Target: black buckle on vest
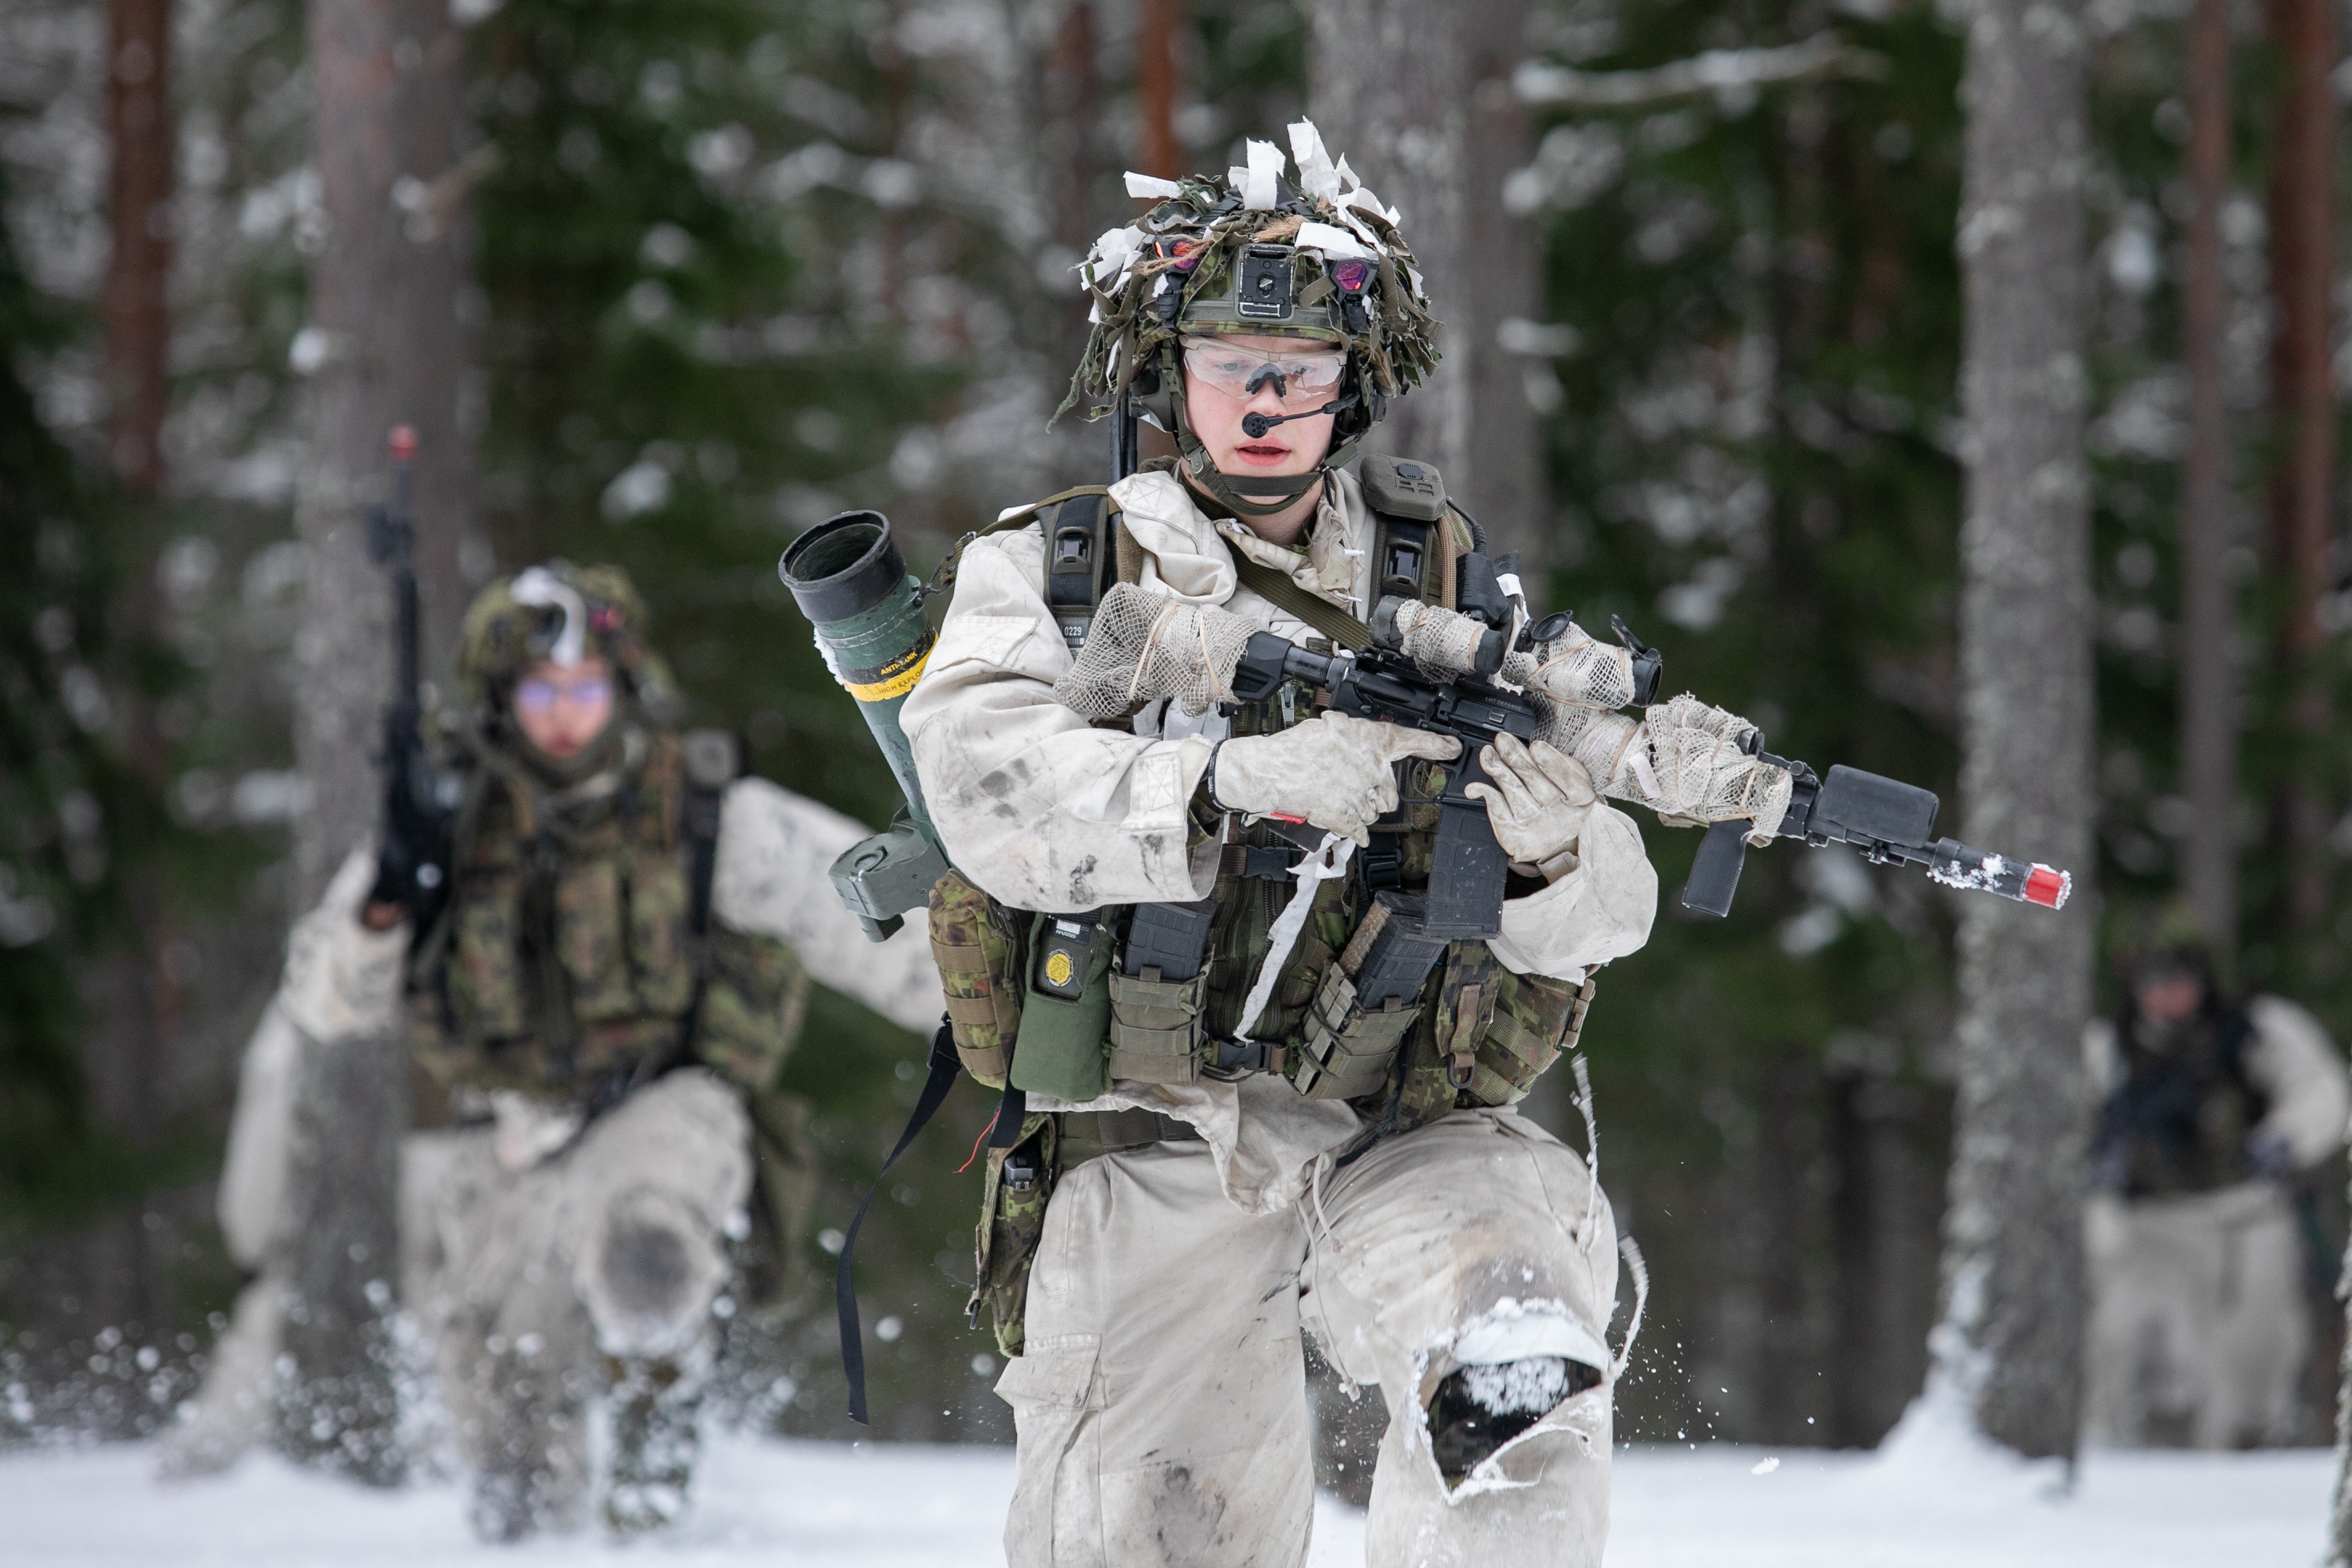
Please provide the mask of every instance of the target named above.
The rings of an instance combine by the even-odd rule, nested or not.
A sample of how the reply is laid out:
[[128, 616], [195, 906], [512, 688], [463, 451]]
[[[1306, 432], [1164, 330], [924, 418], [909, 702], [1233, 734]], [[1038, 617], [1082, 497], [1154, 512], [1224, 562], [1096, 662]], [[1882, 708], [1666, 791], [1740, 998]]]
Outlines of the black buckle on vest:
[[1280, 882], [1292, 880], [1296, 867], [1304, 856], [1305, 851], [1292, 846], [1279, 845], [1243, 845], [1243, 862], [1239, 874], [1244, 877]]
[[1222, 1071], [1281, 1071], [1284, 1065], [1283, 1046], [1265, 1041], [1217, 1040], [1215, 1067]]
[[1402, 834], [1373, 831], [1370, 835], [1370, 845], [1356, 856], [1365, 887], [1373, 891], [1401, 889], [1402, 884]]

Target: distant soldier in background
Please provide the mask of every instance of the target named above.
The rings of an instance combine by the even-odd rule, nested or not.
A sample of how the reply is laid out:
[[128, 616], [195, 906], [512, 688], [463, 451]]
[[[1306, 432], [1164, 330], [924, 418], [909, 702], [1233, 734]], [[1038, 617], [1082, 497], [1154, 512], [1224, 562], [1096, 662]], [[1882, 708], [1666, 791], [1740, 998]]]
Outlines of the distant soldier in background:
[[[591, 1497], [587, 1412], [598, 1396], [611, 1402], [604, 1517], [623, 1534], [667, 1524], [682, 1508], [698, 1445], [695, 1417], [715, 1351], [716, 1305], [733, 1271], [728, 1242], [764, 1228], [772, 1253], [791, 1254], [809, 1197], [803, 1107], [775, 1086], [801, 1023], [809, 971], [908, 1028], [935, 1023], [941, 992], [922, 931], [873, 947], [828, 887], [825, 867], [867, 831], [852, 820], [739, 771], [733, 742], [717, 732], [676, 732], [683, 703], [646, 638], [644, 607], [621, 570], [554, 562], [491, 586], [470, 609], [458, 667], [461, 709], [443, 720], [464, 782], [446, 899], [420, 897], [415, 880], [433, 857], [389, 842], [353, 852], [319, 906], [296, 925], [283, 982], [250, 1046], [223, 1192], [224, 1227], [241, 1262], [264, 1267], [279, 1218], [293, 1059], [308, 1046], [400, 1034], [451, 1100], [459, 1125], [410, 1134], [402, 1156], [403, 1291], [433, 1342], [444, 1398], [474, 1481], [472, 1523], [494, 1541], [583, 1522]], [[266, 1429], [281, 1289], [265, 1273], [243, 1299], [196, 1410], [173, 1440], [180, 1469], [217, 1469]], [[440, 911], [425, 931], [411, 928], [417, 907]]]
[[2298, 1004], [2267, 994], [2236, 1003], [2221, 990], [2210, 955], [2193, 922], [2176, 911], [2123, 967], [2124, 998], [2115, 1020], [2095, 1020], [2084, 1035], [2092, 1082], [2103, 1091], [2086, 1229], [2094, 1292], [2090, 1333], [2090, 1429], [2094, 1439], [2130, 1446], [2164, 1442], [2221, 1449], [2291, 1441], [2297, 1429], [2296, 1391], [2314, 1338], [2305, 1282], [2309, 1264], [2294, 1189], [2298, 1177], [2344, 1147], [2352, 1099], [2344, 1061], [2317, 1019]]

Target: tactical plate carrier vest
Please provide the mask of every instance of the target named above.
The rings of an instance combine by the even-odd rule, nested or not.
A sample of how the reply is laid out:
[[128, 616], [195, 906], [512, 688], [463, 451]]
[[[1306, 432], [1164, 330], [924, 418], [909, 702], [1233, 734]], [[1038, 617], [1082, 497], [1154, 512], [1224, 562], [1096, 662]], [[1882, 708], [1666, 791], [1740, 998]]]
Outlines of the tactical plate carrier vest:
[[[1234, 831], [1223, 851], [1200, 972], [1181, 980], [1119, 961], [1150, 906], [1101, 910], [1097, 923], [1110, 934], [1109, 1015], [1104, 1043], [1108, 1077], [1171, 1083], [1245, 1071], [1280, 1071], [1307, 1097], [1353, 1101], [1392, 1131], [1431, 1119], [1457, 1104], [1510, 1104], [1574, 1041], [1591, 988], [1505, 970], [1478, 940], [1449, 944], [1415, 1001], [1372, 1010], [1355, 1005], [1350, 976], [1381, 940], [1385, 909], [1426, 888], [1437, 821], [1435, 765], [1412, 764], [1400, 809], [1372, 829], [1370, 848], [1352, 858], [1346, 876], [1317, 883], [1308, 917], [1252, 1035], [1265, 1046], [1232, 1060], [1248, 993], [1270, 946], [1270, 931], [1297, 885], [1291, 873], [1304, 852], [1269, 821]], [[1026, 994], [1061, 992], [1081, 978], [1084, 962], [1036, 950], [1041, 923], [997, 903], [953, 873], [933, 890], [930, 924], [955, 1040], [966, 1068], [992, 1087], [1003, 1084]], [[1456, 561], [1474, 546], [1466, 521], [1445, 505], [1437, 472], [1426, 464], [1369, 459], [1364, 489], [1374, 518], [1375, 591], [1451, 605]], [[1008, 522], [1034, 522], [1045, 537], [1043, 597], [1073, 649], [1084, 641], [1096, 605], [1114, 582], [1139, 580], [1142, 552], [1123, 534], [1104, 487], [1069, 491]], [[1292, 682], [1261, 703], [1224, 707], [1234, 736], [1273, 734], [1314, 716], [1313, 692]]]
[[792, 951], [777, 939], [740, 932], [708, 918], [720, 795], [734, 773], [732, 743], [722, 735], [631, 735], [622, 764], [568, 789], [548, 789], [504, 759], [484, 752], [459, 818], [454, 887], [445, 916], [418, 946], [411, 968], [408, 1016], [413, 1049], [443, 1085], [515, 1089], [558, 1100], [595, 1099], [692, 1060], [712, 1066], [751, 1091], [766, 1089], [797, 1034], [804, 1009], [806, 977]]
[[2247, 1137], [2269, 1112], [2269, 1100], [2245, 1071], [2244, 1052], [2254, 1033], [2252, 1019], [2242, 1007], [2221, 1007], [2184, 1021], [2181, 1040], [2168, 1051], [2156, 1051], [2138, 1041], [2134, 1012], [2127, 1000], [2115, 1021], [2116, 1038], [2127, 1074], [2102, 1107], [2093, 1165], [2099, 1183], [2130, 1199], [2168, 1197], [2210, 1192], [2251, 1179], [2255, 1174], [2246, 1145]]

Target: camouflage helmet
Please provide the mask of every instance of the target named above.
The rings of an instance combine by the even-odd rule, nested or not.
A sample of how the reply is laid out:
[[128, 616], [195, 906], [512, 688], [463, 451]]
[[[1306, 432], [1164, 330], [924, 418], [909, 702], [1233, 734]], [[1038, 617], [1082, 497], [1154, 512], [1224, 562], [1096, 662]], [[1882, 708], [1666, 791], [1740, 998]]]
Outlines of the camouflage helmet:
[[[1383, 206], [1340, 160], [1335, 166], [1311, 121], [1288, 128], [1297, 182], [1285, 178], [1285, 156], [1268, 141], [1247, 142], [1247, 166], [1173, 182], [1129, 173], [1129, 195], [1164, 198], [1143, 219], [1100, 235], [1079, 270], [1092, 304], [1088, 342], [1059, 413], [1083, 402], [1088, 419], [1110, 412], [1124, 396], [1146, 419], [1175, 437], [1192, 473], [1236, 510], [1264, 516], [1288, 503], [1254, 504], [1236, 497], [1188, 426], [1179, 344], [1186, 333], [1292, 336], [1340, 345], [1348, 356], [1326, 468], [1343, 465], [1393, 398], [1423, 381], [1437, 362], [1436, 323], [1395, 209]], [[1254, 478], [1253, 491], [1271, 494], [1267, 478]], [[1301, 494], [1320, 469], [1297, 480]]]
[[2176, 896], [2153, 908], [2142, 907], [2128, 918], [2114, 946], [2116, 973], [2127, 988], [2147, 982], [2182, 975], [2195, 976], [2211, 992], [2221, 982], [2222, 965], [2206, 925], [2188, 898]]
[[649, 617], [625, 570], [614, 565], [579, 567], [559, 559], [493, 582], [478, 595], [467, 612], [456, 671], [465, 704], [476, 711], [500, 704], [521, 671], [542, 661], [566, 667], [593, 653], [606, 659], [642, 716], [660, 726], [675, 723], [684, 706], [667, 665], [646, 641]]

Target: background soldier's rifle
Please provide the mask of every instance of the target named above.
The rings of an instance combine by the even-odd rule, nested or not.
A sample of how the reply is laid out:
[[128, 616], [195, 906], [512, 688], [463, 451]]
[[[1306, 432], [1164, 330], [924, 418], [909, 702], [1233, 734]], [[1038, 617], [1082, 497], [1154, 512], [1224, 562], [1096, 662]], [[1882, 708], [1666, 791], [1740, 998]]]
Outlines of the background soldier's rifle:
[[389, 503], [371, 507], [368, 519], [370, 557], [390, 571], [394, 608], [395, 652], [392, 701], [385, 710], [383, 756], [384, 794], [378, 845], [378, 875], [370, 902], [396, 903], [407, 908], [415, 932], [430, 929], [448, 894], [454, 804], [451, 780], [435, 767], [422, 733], [424, 705], [421, 669], [419, 594], [414, 565], [415, 529], [411, 508], [416, 437], [412, 427], [401, 424], [390, 432], [392, 489]]

